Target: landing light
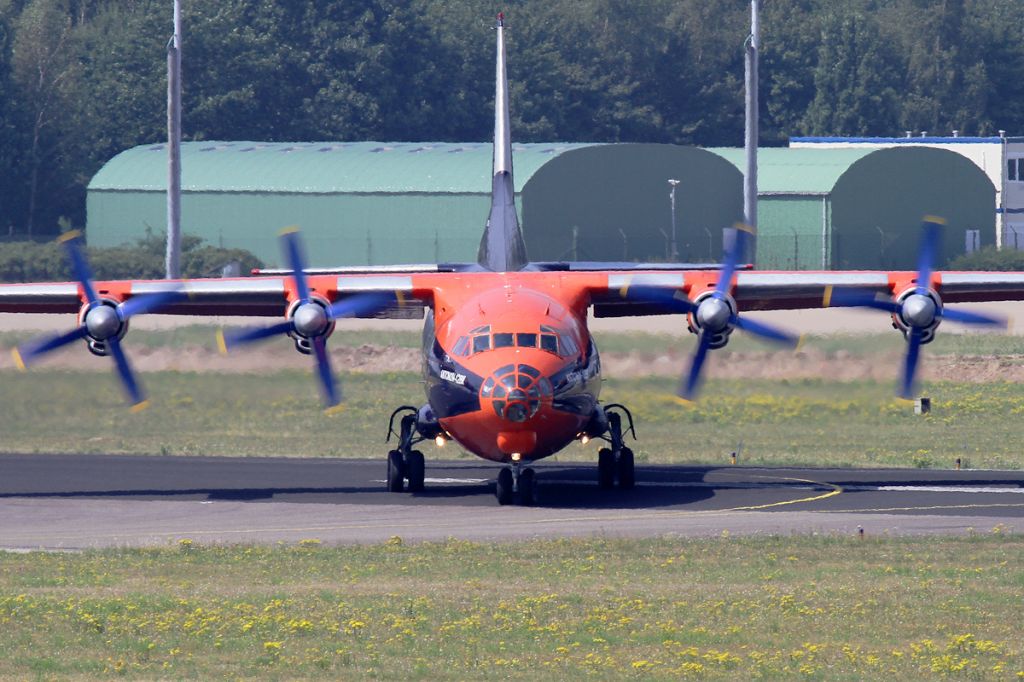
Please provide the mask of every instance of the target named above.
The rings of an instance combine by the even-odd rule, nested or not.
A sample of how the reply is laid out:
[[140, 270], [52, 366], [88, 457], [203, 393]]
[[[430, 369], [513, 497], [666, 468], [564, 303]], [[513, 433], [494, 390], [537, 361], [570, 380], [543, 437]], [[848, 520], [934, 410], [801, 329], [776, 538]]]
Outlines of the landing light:
[[446, 444], [447, 440], [444, 434], [440, 434], [435, 437], [435, 443], [438, 448], [442, 447]]
[[585, 433], [581, 433], [578, 437], [582, 445], [586, 445], [590, 440], [590, 437]]
[[513, 462], [518, 462], [520, 461], [522, 457], [521, 453], [511, 453], [511, 458]]

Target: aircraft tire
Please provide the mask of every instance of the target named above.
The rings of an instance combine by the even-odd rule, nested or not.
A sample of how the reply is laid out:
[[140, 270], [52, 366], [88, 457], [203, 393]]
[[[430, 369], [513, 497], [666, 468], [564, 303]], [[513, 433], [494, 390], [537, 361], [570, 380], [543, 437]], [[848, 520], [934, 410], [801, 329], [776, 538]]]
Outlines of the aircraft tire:
[[387, 487], [390, 492], [402, 492], [404, 485], [403, 459], [400, 451], [393, 450], [388, 453], [387, 472]]
[[532, 468], [527, 467], [522, 470], [519, 480], [519, 503], [524, 506], [532, 506], [536, 504], [537, 498], [536, 471]]
[[603, 448], [599, 450], [598, 467], [598, 479], [599, 487], [605, 490], [612, 489], [614, 485], [616, 462], [613, 452], [607, 448]]
[[499, 505], [508, 505], [514, 503], [513, 482], [513, 476], [510, 467], [505, 467], [499, 472], [496, 483], [496, 495]]
[[425, 468], [425, 462], [423, 452], [414, 450], [410, 452], [406, 462], [406, 477], [408, 480], [408, 490], [411, 492], [421, 492], [424, 490]]
[[635, 473], [634, 454], [632, 450], [624, 447], [620, 452], [617, 463], [619, 487], [624, 490], [632, 489], [635, 485]]

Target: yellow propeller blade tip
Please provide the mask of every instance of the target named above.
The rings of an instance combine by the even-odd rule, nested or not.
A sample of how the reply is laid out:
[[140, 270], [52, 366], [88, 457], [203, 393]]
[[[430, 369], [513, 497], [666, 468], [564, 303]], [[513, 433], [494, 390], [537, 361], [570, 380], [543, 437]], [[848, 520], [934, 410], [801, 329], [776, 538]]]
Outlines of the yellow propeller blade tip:
[[221, 354], [225, 355], [229, 354], [224, 336], [223, 329], [217, 329], [216, 332], [216, 337], [218, 349]]
[[339, 414], [345, 410], [345, 403], [340, 403], [338, 404], [324, 409], [324, 414], [328, 416]]
[[938, 225], [946, 225], [947, 223], [946, 219], [938, 216], [926, 215], [923, 219], [924, 222], [937, 224]]
[[802, 348], [806, 341], [807, 335], [806, 333], [799, 335], [797, 343], [794, 349], [794, 353], [799, 352]]
[[674, 396], [674, 402], [679, 405], [684, 407], [691, 408], [695, 407], [696, 405], [695, 401], [685, 398], [678, 396]]
[[746, 223], [740, 222], [734, 223], [734, 228], [741, 231], [745, 232], [749, 234], [756, 234], [756, 228]]
[[138, 413], [143, 411], [147, 409], [151, 402], [147, 399], [135, 404], [131, 406], [130, 411], [133, 413]]
[[299, 232], [299, 227], [296, 225], [292, 225], [284, 228], [279, 231], [279, 236], [283, 236], [287, 234]]
[[74, 229], [64, 233], [59, 236], [56, 241], [58, 243], [64, 243], [79, 237], [83, 234], [80, 230]]
[[833, 291], [833, 285], [828, 285], [825, 287], [824, 294], [822, 303], [822, 307], [826, 308], [830, 307], [831, 303], [831, 299]]
[[11, 352], [14, 362], [17, 368], [22, 371], [26, 371], [26, 366], [22, 358], [20, 353], [17, 348], [13, 348]]

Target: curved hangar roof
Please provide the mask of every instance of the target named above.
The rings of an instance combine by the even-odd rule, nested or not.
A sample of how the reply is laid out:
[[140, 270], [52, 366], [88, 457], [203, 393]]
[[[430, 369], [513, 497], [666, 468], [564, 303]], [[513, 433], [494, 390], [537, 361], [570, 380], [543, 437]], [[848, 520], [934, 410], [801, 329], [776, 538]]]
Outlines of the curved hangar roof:
[[[492, 145], [488, 143], [433, 143], [330, 142], [284, 143], [235, 141], [227, 142], [182, 142], [182, 191], [329, 194], [389, 194], [393, 193], [462, 194], [488, 193], [491, 188]], [[89, 191], [167, 191], [166, 144], [151, 144], [132, 148], [115, 156], [94, 176], [88, 187]], [[520, 188], [543, 165], [556, 156], [571, 150], [599, 145], [592, 144], [545, 143], [541, 144], [517, 144], [513, 146], [516, 181]]]

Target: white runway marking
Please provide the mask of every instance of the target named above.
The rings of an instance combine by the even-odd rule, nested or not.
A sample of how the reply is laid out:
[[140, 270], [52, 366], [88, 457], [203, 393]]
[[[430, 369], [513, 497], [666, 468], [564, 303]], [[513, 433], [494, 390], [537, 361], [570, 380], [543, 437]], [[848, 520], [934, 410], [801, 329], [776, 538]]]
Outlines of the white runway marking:
[[[467, 478], [428, 478], [423, 479], [425, 484], [477, 484], [486, 483], [493, 479]], [[381, 479], [370, 480], [371, 483], [378, 483], [383, 484], [388, 481]]]
[[1010, 487], [951, 486], [885, 485], [879, 486], [863, 485], [843, 485], [845, 491], [874, 491], [915, 492], [962, 493], [976, 493], [999, 494], [1009, 493], [1024, 494], [1024, 488], [1018, 486]]

